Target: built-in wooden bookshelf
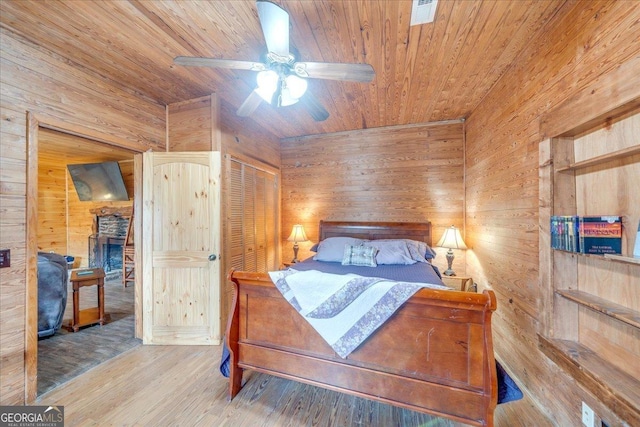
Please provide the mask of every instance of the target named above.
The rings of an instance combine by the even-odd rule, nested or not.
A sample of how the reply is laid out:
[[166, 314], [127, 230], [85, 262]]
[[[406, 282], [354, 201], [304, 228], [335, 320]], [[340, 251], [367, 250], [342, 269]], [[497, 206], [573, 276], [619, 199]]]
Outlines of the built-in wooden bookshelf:
[[[546, 312], [545, 323], [539, 336], [540, 349], [553, 361], [572, 376], [588, 391], [630, 425], [640, 425], [640, 300], [640, 259], [631, 256], [640, 217], [640, 199], [637, 195], [637, 184], [640, 180], [640, 109], [636, 99], [610, 113], [589, 119], [590, 129], [579, 123], [572, 129], [563, 130], [540, 144], [540, 269], [541, 285], [544, 290]], [[573, 215], [584, 216], [611, 215], [623, 217], [622, 255], [592, 255], [550, 248], [550, 219], [552, 215]]]
[[573, 170], [577, 170], [591, 166], [594, 166], [606, 163], [610, 161], [640, 153], [640, 146], [634, 146], [619, 150], [609, 153], [584, 160], [579, 162], [573, 163], [561, 168], [557, 168], [556, 172], [561, 172]]
[[557, 290], [556, 293], [581, 305], [626, 323], [640, 329], [640, 312], [633, 310], [621, 305], [613, 303], [603, 298], [598, 297], [589, 293], [577, 290]]
[[620, 255], [610, 254], [605, 254], [604, 257], [613, 261], [623, 262], [628, 263], [636, 264], [640, 264], [640, 258], [633, 257]]

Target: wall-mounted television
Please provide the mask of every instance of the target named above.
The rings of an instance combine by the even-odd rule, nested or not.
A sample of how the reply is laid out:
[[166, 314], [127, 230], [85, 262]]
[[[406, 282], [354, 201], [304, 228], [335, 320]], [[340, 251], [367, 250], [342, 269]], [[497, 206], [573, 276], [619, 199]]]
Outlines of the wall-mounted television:
[[78, 196], [81, 201], [128, 201], [129, 198], [118, 162], [113, 161], [109, 162], [84, 164], [67, 165], [70, 174], [72, 179]]

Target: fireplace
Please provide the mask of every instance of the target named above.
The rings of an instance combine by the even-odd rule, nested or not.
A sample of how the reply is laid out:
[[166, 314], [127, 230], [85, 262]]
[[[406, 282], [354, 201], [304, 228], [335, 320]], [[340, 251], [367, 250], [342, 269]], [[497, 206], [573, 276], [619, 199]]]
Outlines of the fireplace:
[[89, 267], [100, 267], [104, 269], [105, 273], [116, 271], [121, 271], [123, 267], [123, 246], [127, 243], [125, 242], [131, 214], [131, 207], [125, 208], [114, 208], [104, 207], [91, 211], [94, 215], [93, 234], [88, 237]]
[[88, 242], [89, 250], [89, 268], [99, 267], [103, 268], [105, 272], [109, 272], [122, 269], [122, 261], [123, 257], [122, 252], [122, 247], [125, 241], [125, 237], [110, 236], [106, 235], [91, 235]]

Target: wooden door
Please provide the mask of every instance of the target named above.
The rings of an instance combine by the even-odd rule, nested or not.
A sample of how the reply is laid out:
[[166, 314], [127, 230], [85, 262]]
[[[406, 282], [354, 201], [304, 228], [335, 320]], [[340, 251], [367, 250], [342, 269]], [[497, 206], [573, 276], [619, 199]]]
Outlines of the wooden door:
[[227, 203], [228, 232], [227, 261], [227, 268], [250, 271], [263, 272], [278, 269], [279, 251], [279, 192], [277, 175], [232, 159], [227, 164], [229, 176], [229, 187]]
[[220, 169], [221, 160], [219, 152], [178, 152], [158, 153], [149, 152], [143, 154], [143, 227], [142, 242], [138, 242], [143, 252], [143, 344], [204, 345], [220, 343]]

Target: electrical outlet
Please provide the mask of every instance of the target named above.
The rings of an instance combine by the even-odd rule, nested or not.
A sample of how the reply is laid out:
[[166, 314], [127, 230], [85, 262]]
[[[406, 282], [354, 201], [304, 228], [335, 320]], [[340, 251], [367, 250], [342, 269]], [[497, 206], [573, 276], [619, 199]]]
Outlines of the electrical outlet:
[[595, 414], [592, 408], [591, 408], [584, 402], [582, 402], [582, 422], [585, 427], [594, 427], [595, 419]]

